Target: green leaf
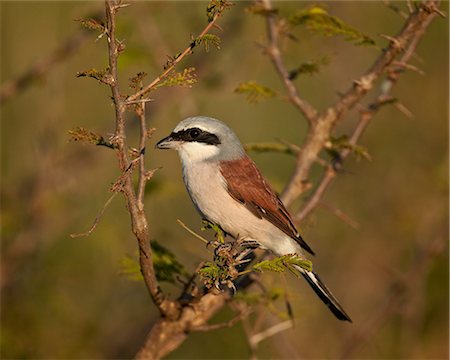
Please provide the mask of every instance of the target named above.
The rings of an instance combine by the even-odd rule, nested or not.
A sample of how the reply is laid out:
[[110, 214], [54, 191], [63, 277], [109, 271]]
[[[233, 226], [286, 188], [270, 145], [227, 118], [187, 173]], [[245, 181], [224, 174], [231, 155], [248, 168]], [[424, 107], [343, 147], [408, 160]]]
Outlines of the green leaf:
[[258, 103], [263, 100], [277, 96], [276, 92], [265, 86], [259, 84], [253, 81], [246, 82], [240, 83], [234, 91], [235, 93], [242, 94], [246, 94], [246, 100], [250, 103]]
[[106, 70], [102, 70], [90, 69], [85, 71], [79, 72], [77, 72], [76, 77], [87, 77], [95, 79], [104, 84], [109, 84], [110, 82], [110, 73], [109, 68], [104, 69]]
[[294, 265], [298, 266], [308, 271], [312, 271], [312, 262], [309, 260], [300, 258], [297, 254], [288, 254], [286, 255], [280, 256], [269, 260], [265, 260], [254, 265], [253, 265], [252, 269], [259, 272], [268, 271], [279, 272], [279, 273], [283, 272], [287, 269], [296, 274], [299, 272], [295, 269]]
[[[176, 283], [176, 277], [181, 276], [187, 278], [189, 275], [182, 264], [178, 262], [174, 254], [154, 240], [151, 242], [153, 263], [157, 280], [161, 282], [168, 282], [174, 284]], [[120, 273], [132, 280], [143, 280], [137, 254], [133, 257], [128, 255], [121, 260], [121, 269]]]
[[223, 11], [228, 9], [232, 6], [235, 5], [231, 2], [226, 0], [211, 0], [207, 7], [206, 12], [207, 17], [208, 21], [209, 22], [213, 21], [214, 17], [217, 15], [221, 15]]
[[329, 59], [325, 57], [315, 61], [310, 61], [300, 64], [300, 66], [290, 71], [288, 76], [290, 80], [294, 80], [297, 76], [305, 74], [311, 75], [315, 74], [319, 72], [322, 66], [326, 65], [329, 63]]
[[139, 262], [136, 258], [129, 255], [127, 255], [121, 260], [120, 265], [120, 274], [125, 276], [129, 279], [132, 280], [139, 281], [143, 280], [143, 277], [141, 273], [140, 268]]
[[191, 44], [191, 48], [198, 45], [203, 45], [205, 49], [206, 52], [209, 52], [210, 47], [212, 46], [216, 48], [216, 49], [220, 49], [220, 46], [221, 40], [218, 36], [211, 34], [204, 34], [204, 35], [197, 38], [193, 40]]
[[204, 230], [211, 229], [215, 231], [217, 240], [221, 243], [224, 244], [225, 242], [225, 236], [223, 231], [220, 227], [220, 226], [211, 222], [207, 220], [202, 220], [203, 226], [201, 230]]
[[368, 36], [364, 34], [347, 24], [342, 20], [335, 16], [331, 15], [323, 8], [316, 5], [314, 5], [308, 8], [300, 10], [294, 15], [289, 18], [290, 23], [295, 26], [305, 26], [310, 31], [317, 34], [325, 36], [343, 36], [345, 40], [355, 43], [357, 45], [375, 45], [375, 41]]
[[189, 275], [182, 264], [178, 262], [175, 255], [156, 241], [152, 241], [151, 245], [153, 253], [153, 262], [156, 275], [158, 281], [162, 281], [169, 282], [174, 284], [176, 279], [177, 275], [187, 278]]
[[94, 132], [89, 130], [82, 127], [77, 127], [68, 131], [68, 133], [72, 141], [93, 144], [99, 146], [104, 146], [112, 149], [116, 149], [117, 145], [105, 140], [103, 136]]
[[367, 160], [371, 161], [372, 159], [368, 151], [365, 147], [358, 145], [354, 145], [350, 144], [348, 140], [348, 136], [344, 134], [338, 137], [330, 136], [330, 145], [326, 147], [326, 150], [332, 158], [339, 156], [339, 152], [345, 149], [349, 149], [359, 160], [363, 158]]
[[100, 20], [98, 20], [90, 18], [85, 19], [79, 18], [81, 19], [76, 19], [74, 20], [80, 22], [82, 26], [91, 30], [94, 30], [105, 31], [105, 27], [104, 23]]
[[207, 288], [211, 288], [212, 287], [217, 283], [221, 283], [221, 279], [224, 278], [224, 273], [222, 269], [218, 266], [215, 264], [211, 262], [206, 262], [198, 271], [198, 273], [201, 277], [203, 282]]
[[181, 73], [174, 70], [160, 83], [154, 89], [166, 86], [181, 86], [190, 87], [197, 82], [196, 76], [194, 72], [195, 68], [191, 67], [191, 68], [184, 69]]

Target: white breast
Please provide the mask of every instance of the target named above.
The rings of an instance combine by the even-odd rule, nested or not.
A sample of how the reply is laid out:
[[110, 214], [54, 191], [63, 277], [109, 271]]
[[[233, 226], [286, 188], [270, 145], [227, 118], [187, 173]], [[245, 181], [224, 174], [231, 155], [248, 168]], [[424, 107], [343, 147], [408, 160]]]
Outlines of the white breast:
[[280, 255], [294, 252], [301, 253], [301, 249], [296, 242], [265, 219], [260, 219], [252, 213], [243, 205], [231, 197], [228, 192], [225, 180], [221, 174], [218, 164], [212, 162], [202, 161], [190, 161], [182, 156], [183, 174], [183, 179], [189, 194], [197, 209], [203, 217], [220, 226], [225, 231], [235, 238], [245, 238], [258, 241], [263, 246], [271, 250]]

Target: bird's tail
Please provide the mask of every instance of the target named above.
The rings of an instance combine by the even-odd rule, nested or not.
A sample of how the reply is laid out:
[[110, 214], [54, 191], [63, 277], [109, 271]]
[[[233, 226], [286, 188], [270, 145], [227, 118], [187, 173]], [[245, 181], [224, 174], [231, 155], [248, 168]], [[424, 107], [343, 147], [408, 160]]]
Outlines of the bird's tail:
[[296, 266], [296, 267], [300, 272], [314, 291], [318, 296], [327, 306], [334, 315], [340, 320], [352, 322], [352, 321], [334, 296], [324, 283], [320, 280], [319, 276], [315, 273]]

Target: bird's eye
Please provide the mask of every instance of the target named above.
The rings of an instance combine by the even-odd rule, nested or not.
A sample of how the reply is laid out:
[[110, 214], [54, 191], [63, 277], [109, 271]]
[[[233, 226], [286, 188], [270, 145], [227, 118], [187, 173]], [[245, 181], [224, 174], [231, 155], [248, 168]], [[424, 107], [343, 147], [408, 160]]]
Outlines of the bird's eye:
[[193, 139], [199, 138], [197, 137], [200, 135], [200, 131], [197, 129], [191, 129], [189, 132], [189, 136]]

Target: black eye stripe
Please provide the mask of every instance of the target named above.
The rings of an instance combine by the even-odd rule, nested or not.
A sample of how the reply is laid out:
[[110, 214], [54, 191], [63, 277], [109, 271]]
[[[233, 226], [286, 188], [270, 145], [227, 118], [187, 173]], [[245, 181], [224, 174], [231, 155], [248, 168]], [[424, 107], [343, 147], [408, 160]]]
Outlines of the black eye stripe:
[[206, 131], [204, 131], [198, 128], [189, 128], [191, 129], [186, 129], [178, 132], [174, 132], [170, 135], [173, 139], [178, 141], [193, 142], [205, 143], [211, 145], [218, 145], [221, 143], [218, 137], [215, 135]]

